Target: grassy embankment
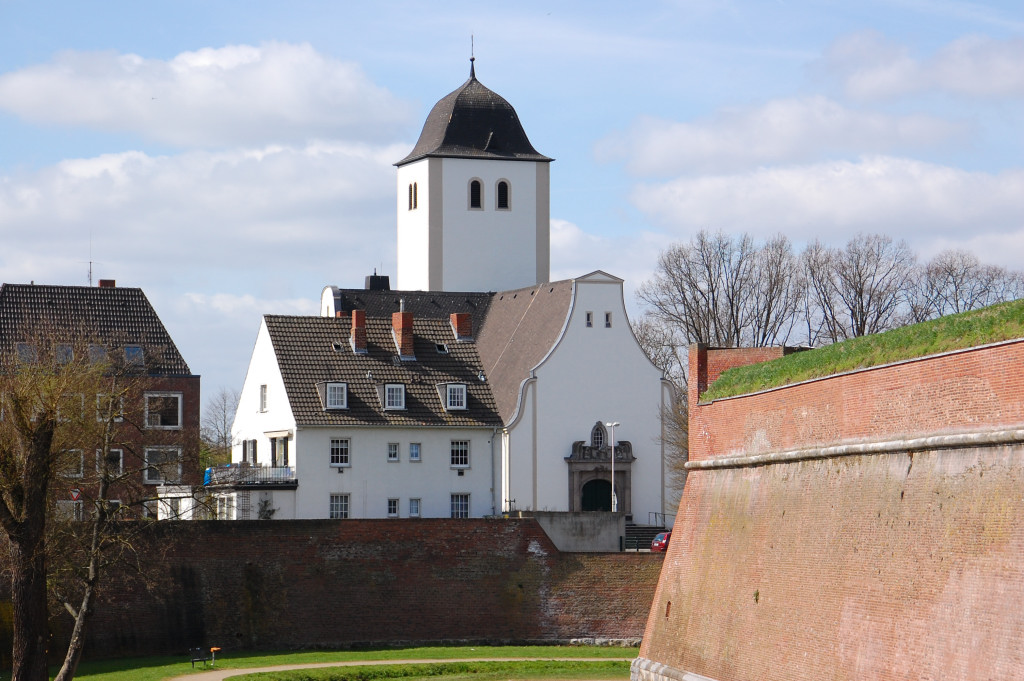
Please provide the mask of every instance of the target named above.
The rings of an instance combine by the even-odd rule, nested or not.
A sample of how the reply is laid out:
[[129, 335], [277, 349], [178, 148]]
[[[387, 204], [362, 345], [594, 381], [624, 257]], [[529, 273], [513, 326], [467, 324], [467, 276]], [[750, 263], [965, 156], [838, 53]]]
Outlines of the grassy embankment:
[[[460, 681], [471, 677], [476, 681], [495, 681], [499, 679], [628, 679], [629, 663], [621, 658], [634, 658], [638, 651], [633, 648], [568, 646], [473, 646], [469, 647], [441, 647], [345, 651], [321, 651], [266, 653], [227, 653], [217, 658], [217, 669], [237, 669], [239, 674], [245, 674], [245, 669], [284, 665], [333, 662], [394, 660], [396, 664], [298, 670], [290, 672], [275, 672], [271, 675], [246, 675], [248, 679], [300, 681], [307, 680], [325, 681], [334, 680], [371, 681], [387, 679], [418, 680], [445, 676], [445, 681]], [[112, 660], [82, 663], [76, 678], [85, 681], [156, 681], [193, 673], [192, 666], [185, 656]], [[478, 658], [544, 658], [540, 661], [518, 661], [484, 662]], [[428, 665], [401, 663], [411, 659], [439, 661]], [[605, 658], [601, 661], [586, 661], [578, 658]], [[196, 673], [205, 671], [197, 667]]]
[[843, 372], [901, 361], [939, 353], [1024, 337], [1024, 299], [956, 315], [952, 315], [874, 335], [853, 339], [808, 351], [800, 352], [767, 362], [728, 370], [701, 395], [701, 402], [710, 400], [740, 395]]

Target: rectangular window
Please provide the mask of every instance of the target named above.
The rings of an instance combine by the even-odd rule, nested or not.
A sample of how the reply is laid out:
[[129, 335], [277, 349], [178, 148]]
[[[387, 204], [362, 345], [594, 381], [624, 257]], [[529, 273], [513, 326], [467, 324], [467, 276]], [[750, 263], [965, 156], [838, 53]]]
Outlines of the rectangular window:
[[216, 520], [235, 520], [235, 496], [233, 495], [217, 496]]
[[62, 471], [63, 475], [70, 478], [81, 478], [84, 474], [84, 455], [82, 450], [76, 449], [65, 451], [63, 454], [65, 464]]
[[168, 517], [172, 520], [177, 520], [181, 518], [181, 506], [179, 497], [172, 497], [167, 499], [168, 509]]
[[145, 418], [146, 427], [152, 429], [182, 429], [182, 397], [181, 393], [164, 392], [160, 393], [145, 393], [145, 407], [146, 411]]
[[285, 467], [289, 466], [288, 436], [283, 437], [270, 438], [271, 454], [271, 467]]
[[260, 385], [259, 410], [261, 412], [267, 412], [267, 385], [265, 384]]
[[451, 518], [469, 518], [469, 494], [451, 494]]
[[589, 328], [593, 327], [593, 312], [587, 311], [585, 314], [585, 327]]
[[326, 397], [327, 409], [347, 409], [347, 383], [328, 383], [326, 389]]
[[174, 447], [151, 447], [145, 449], [145, 460], [144, 483], [149, 484], [174, 483], [180, 482], [182, 470], [181, 449]]
[[395, 462], [399, 461], [399, 443], [388, 443], [387, 448], [387, 460], [390, 462]]
[[605, 328], [611, 328], [612, 326], [612, 313], [610, 312], [605, 312]]
[[409, 461], [421, 461], [421, 443], [410, 443], [409, 448]]
[[137, 367], [144, 365], [144, 355], [142, 347], [137, 345], [129, 345], [124, 347], [125, 362], [126, 366]]
[[389, 498], [387, 501], [387, 517], [398, 517], [399, 499], [395, 498]]
[[420, 517], [420, 499], [416, 498], [411, 498], [409, 501], [409, 517]]
[[66, 521], [80, 521], [84, 520], [84, 506], [82, 501], [58, 500], [56, 503], [56, 515], [58, 519]]
[[330, 464], [333, 466], [350, 466], [350, 441], [346, 438], [332, 438], [330, 441]]
[[349, 494], [330, 494], [329, 519], [347, 519], [349, 516]]
[[89, 362], [96, 363], [106, 360], [106, 348], [101, 345], [91, 344], [88, 348]]
[[462, 410], [466, 409], [466, 384], [447, 384], [447, 402], [446, 406], [448, 410]]
[[115, 422], [122, 422], [124, 418], [124, 399], [122, 395], [98, 394], [96, 400], [96, 416], [97, 422], [103, 423], [108, 421]]
[[450, 466], [456, 468], [465, 468], [469, 466], [469, 441], [463, 440], [452, 440], [450, 452], [451, 453]]
[[37, 353], [34, 345], [27, 343], [17, 343], [16, 348], [17, 355], [19, 362], [29, 364], [35, 363], [37, 360]]
[[60, 364], [67, 364], [73, 361], [74, 355], [73, 347], [69, 344], [58, 344], [56, 347], [56, 361]]
[[123, 474], [123, 450], [119, 449], [109, 449], [106, 457], [103, 456], [103, 450], [99, 449], [96, 452], [96, 465], [97, 473], [108, 479], [119, 477]]
[[404, 384], [385, 384], [385, 409], [405, 409], [405, 388]]

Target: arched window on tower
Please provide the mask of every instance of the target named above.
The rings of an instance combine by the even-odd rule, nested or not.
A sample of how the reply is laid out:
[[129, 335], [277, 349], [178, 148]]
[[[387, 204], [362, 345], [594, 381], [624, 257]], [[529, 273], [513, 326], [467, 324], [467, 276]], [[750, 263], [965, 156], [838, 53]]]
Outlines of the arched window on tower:
[[606, 436], [605, 427], [598, 421], [593, 428], [591, 434], [591, 446], [595, 448], [600, 448], [605, 446]]
[[510, 209], [510, 185], [508, 181], [504, 180], [500, 180], [497, 184], [496, 191], [496, 208], [500, 210], [506, 210]]
[[477, 179], [470, 180], [469, 189], [469, 207], [472, 209], [482, 209], [483, 203], [483, 186], [481, 181]]

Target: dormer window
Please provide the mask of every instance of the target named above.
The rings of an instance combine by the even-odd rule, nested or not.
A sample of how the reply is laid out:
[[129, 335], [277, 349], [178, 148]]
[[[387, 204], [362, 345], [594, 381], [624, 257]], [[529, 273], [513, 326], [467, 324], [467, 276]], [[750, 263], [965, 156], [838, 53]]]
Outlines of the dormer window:
[[477, 179], [472, 179], [469, 184], [469, 209], [482, 209], [483, 205], [483, 186], [481, 181]]
[[605, 427], [600, 423], [596, 423], [592, 430], [591, 437], [591, 446], [595, 448], [602, 448], [605, 444], [606, 438]]
[[447, 384], [446, 389], [446, 409], [450, 411], [453, 410], [465, 410], [467, 406], [466, 384]]
[[499, 210], [506, 210], [510, 209], [510, 185], [508, 181], [501, 180], [497, 183], [496, 190], [496, 208]]
[[326, 409], [347, 409], [347, 384], [342, 382], [329, 382], [326, 386]]
[[386, 384], [384, 392], [384, 408], [387, 410], [397, 410], [405, 408], [405, 388], [404, 384]]
[[56, 359], [58, 363], [63, 365], [72, 362], [74, 358], [74, 353], [72, 345], [68, 344], [58, 344], [56, 347]]
[[124, 352], [126, 365], [134, 367], [142, 366], [144, 363], [144, 356], [142, 346], [134, 345], [129, 345], [124, 347]]

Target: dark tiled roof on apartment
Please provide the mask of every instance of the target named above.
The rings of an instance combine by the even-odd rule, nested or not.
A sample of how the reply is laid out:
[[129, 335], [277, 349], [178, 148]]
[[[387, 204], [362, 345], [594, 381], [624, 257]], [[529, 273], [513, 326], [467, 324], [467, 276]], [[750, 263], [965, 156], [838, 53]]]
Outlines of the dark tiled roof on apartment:
[[405, 311], [413, 313], [414, 319], [424, 318], [447, 319], [451, 313], [468, 313], [477, 318], [485, 318], [491, 298], [496, 294], [484, 292], [404, 291], [355, 289], [345, 289], [331, 287], [335, 302], [335, 310], [347, 314], [356, 309], [365, 311], [368, 317], [390, 318], [391, 313], [399, 312], [403, 302]]
[[[349, 343], [351, 317], [334, 318], [268, 315], [264, 317], [297, 425], [396, 426], [438, 426], [499, 427], [501, 423], [489, 385], [479, 379], [481, 364], [474, 342], [456, 342], [448, 319], [413, 317], [415, 361], [400, 361], [392, 338], [390, 316], [373, 318], [367, 313], [367, 354], [355, 354]], [[324, 411], [317, 383], [326, 381], [347, 383], [348, 409]], [[443, 408], [437, 384], [464, 383], [467, 387], [467, 409], [448, 411]], [[406, 408], [402, 410], [383, 410], [377, 388], [386, 383], [405, 384]], [[438, 353], [437, 344], [446, 345], [448, 354]]]
[[117, 351], [127, 345], [143, 346], [146, 365], [149, 373], [163, 375], [192, 375], [190, 370], [154, 309], [140, 288], [2, 284], [0, 288], [0, 352], [11, 353], [18, 342], [32, 342], [35, 338], [50, 337], [69, 343], [84, 342], [104, 345], [108, 352]]
[[409, 155], [396, 164], [400, 166], [427, 157], [483, 158], [550, 162], [552, 159], [537, 152], [531, 144], [513, 107], [503, 98], [480, 83], [475, 76], [475, 71], [471, 65], [470, 78], [460, 87], [437, 102], [430, 112], [415, 146]]

